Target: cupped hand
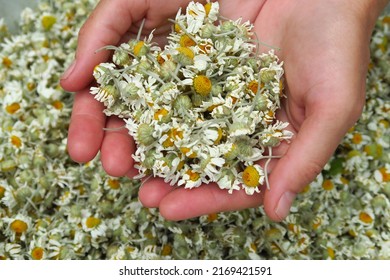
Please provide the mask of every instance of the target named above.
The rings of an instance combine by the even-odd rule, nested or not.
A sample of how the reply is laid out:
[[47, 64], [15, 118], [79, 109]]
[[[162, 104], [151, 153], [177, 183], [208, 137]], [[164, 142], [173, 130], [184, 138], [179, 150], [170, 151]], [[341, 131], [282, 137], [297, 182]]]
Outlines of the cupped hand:
[[189, 1], [158, 1], [124, 0], [101, 0], [82, 27], [79, 33], [78, 44], [74, 61], [68, 68], [61, 78], [61, 85], [65, 90], [77, 92], [75, 98], [68, 135], [68, 150], [72, 159], [78, 162], [86, 162], [94, 158], [100, 150], [102, 164], [107, 173], [113, 176], [132, 176], [137, 173], [133, 168], [133, 161], [131, 155], [134, 150], [134, 143], [125, 130], [111, 130], [109, 129], [123, 126], [123, 122], [115, 117], [106, 117], [103, 113], [104, 106], [94, 99], [89, 91], [93, 78], [92, 74], [95, 66], [102, 62], [109, 60], [111, 53], [100, 49], [108, 45], [118, 45], [123, 42], [127, 42], [131, 38], [135, 38], [144, 19], [145, 21], [142, 30], [141, 39], [148, 35], [155, 28], [154, 39], [162, 45], [171, 28], [171, 23], [166, 19], [174, 17], [179, 7], [185, 7]]
[[[290, 143], [283, 143], [272, 151], [283, 157], [272, 161], [269, 178], [270, 189], [263, 187], [261, 193], [250, 196], [241, 190], [228, 194], [226, 190], [220, 190], [215, 184], [205, 185], [191, 190], [169, 186], [159, 178], [148, 179], [140, 189], [139, 198], [146, 207], [158, 207], [162, 215], [168, 219], [179, 220], [216, 212], [237, 210], [264, 205], [266, 213], [271, 219], [279, 221], [285, 218], [296, 195], [315, 178], [332, 155], [341, 139], [360, 115], [365, 99], [365, 83], [369, 54], [369, 39], [377, 16], [386, 2], [363, 0], [355, 1], [353, 5], [348, 1], [312, 1], [308, 0], [248, 1], [226, 0], [220, 2], [222, 16], [234, 19], [241, 17], [254, 23], [254, 30], [263, 44], [260, 51], [268, 51], [266, 44], [278, 47], [277, 55], [284, 61], [286, 97], [277, 118], [290, 123], [288, 129], [296, 134]], [[125, 130], [103, 132], [103, 127], [119, 127], [124, 124], [117, 118], [107, 118], [102, 114], [103, 107], [88, 92], [94, 66], [109, 59], [109, 52], [94, 52], [105, 45], [116, 45], [136, 34], [141, 21], [145, 18], [144, 34], [148, 34], [151, 30], [158, 27], [154, 34], [161, 42], [170, 29], [167, 18], [174, 16], [179, 6], [185, 6], [189, 1], [172, 1], [102, 0], [87, 21], [80, 32], [75, 63], [63, 77], [61, 83], [65, 90], [77, 91], [69, 131], [68, 148], [72, 159], [81, 162], [91, 160], [100, 149], [102, 164], [109, 175], [118, 176], [135, 174], [131, 155], [134, 150], [134, 143]]]

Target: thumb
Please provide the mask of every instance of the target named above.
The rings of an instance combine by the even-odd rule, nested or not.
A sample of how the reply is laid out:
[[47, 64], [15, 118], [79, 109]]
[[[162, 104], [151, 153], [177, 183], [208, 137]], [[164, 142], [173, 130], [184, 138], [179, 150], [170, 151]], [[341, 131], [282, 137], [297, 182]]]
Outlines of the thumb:
[[269, 178], [270, 189], [265, 191], [264, 200], [264, 208], [268, 216], [275, 221], [281, 221], [289, 214], [290, 208], [296, 196], [304, 187], [315, 179], [334, 152], [350, 125], [349, 117], [346, 114], [344, 123], [340, 113], [336, 114], [334, 109], [326, 111], [317, 108], [314, 113], [308, 116], [301, 126], [298, 133], [292, 142], [285, 155], [276, 164]]
[[61, 79], [61, 86], [68, 91], [78, 91], [86, 87], [91, 83], [93, 70], [96, 65], [107, 60], [110, 54], [110, 51], [95, 51], [107, 45], [114, 45], [118, 44], [123, 36], [128, 30], [134, 21], [142, 20], [147, 9], [146, 5], [147, 1], [109, 0], [101, 0], [95, 9], [81, 28], [78, 37], [78, 44], [76, 52], [75, 59], [62, 76]]

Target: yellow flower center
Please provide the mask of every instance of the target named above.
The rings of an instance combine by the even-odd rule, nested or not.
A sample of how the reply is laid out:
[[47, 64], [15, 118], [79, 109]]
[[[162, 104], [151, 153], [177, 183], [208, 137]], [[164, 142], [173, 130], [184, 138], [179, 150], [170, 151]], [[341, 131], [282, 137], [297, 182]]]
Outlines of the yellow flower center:
[[332, 181], [328, 179], [326, 181], [325, 179], [322, 185], [322, 188], [327, 191], [329, 191], [333, 189], [334, 189], [334, 185]]
[[[156, 60], [157, 58], [157, 62], [161, 65], [164, 64], [165, 60], [166, 61], [161, 54], [158, 54]], [[169, 59], [172, 57], [169, 55], [167, 55], [167, 59]]]
[[12, 222], [9, 228], [17, 234], [21, 234], [25, 232], [28, 228], [28, 224], [21, 220], [16, 220]]
[[190, 148], [185, 147], [181, 147], [180, 150], [183, 154], [187, 154], [190, 150]]
[[11, 144], [18, 148], [20, 148], [22, 144], [22, 142], [20, 138], [18, 136], [12, 135], [11, 138]]
[[49, 56], [47, 55], [43, 55], [42, 58], [46, 63], [49, 59]]
[[257, 248], [256, 244], [252, 242], [250, 245], [250, 249], [254, 252], [257, 252]]
[[135, 249], [135, 248], [131, 246], [127, 246], [129, 247], [126, 247], [126, 251], [129, 253], [130, 253], [136, 250]]
[[172, 146], [174, 146], [174, 142], [172, 138], [168, 137], [162, 144], [164, 148], [174, 147]]
[[335, 252], [332, 248], [328, 247], [327, 248], [327, 252], [330, 259], [334, 259], [335, 257]]
[[43, 16], [41, 21], [42, 25], [45, 30], [50, 30], [54, 24], [55, 24], [57, 20], [56, 17], [55, 17], [51, 15], [47, 15]]
[[11, 104], [7, 106], [6, 105], [6, 110], [9, 114], [13, 114], [19, 110], [20, 108], [20, 104], [18, 103], [13, 103]]
[[381, 172], [382, 177], [382, 181], [385, 182], [389, 182], [390, 180], [390, 173], [388, 173], [385, 167], [383, 167], [379, 169], [380, 174]]
[[169, 111], [164, 108], [157, 110], [154, 115], [154, 120], [160, 120], [164, 117], [168, 115]]
[[92, 217], [88, 217], [86, 221], [86, 226], [89, 228], [94, 228], [98, 226], [101, 222], [102, 221], [98, 218], [91, 216]]
[[[390, 124], [388, 121], [383, 119], [384, 120], [380, 120], [379, 123], [381, 125], [385, 127], [385, 128], [389, 128]], [[386, 110], [385, 114], [387, 112]]]
[[212, 84], [209, 78], [203, 75], [197, 75], [193, 80], [193, 84], [195, 92], [204, 97], [208, 96], [211, 91], [212, 85]]
[[274, 117], [275, 113], [273, 111], [269, 110], [265, 116], [264, 115], [265, 121], [268, 125], [269, 124], [273, 122]]
[[315, 230], [319, 228], [321, 226], [322, 222], [321, 218], [319, 217], [317, 217], [313, 222], [312, 228]]
[[355, 231], [352, 229], [351, 228], [348, 232], [349, 235], [353, 237], [356, 237], [357, 235], [356, 231]]
[[55, 109], [60, 110], [63, 108], [63, 103], [61, 101], [57, 100], [56, 100], [52, 102], [52, 105]]
[[162, 249], [161, 251], [161, 255], [163, 256], [167, 256], [171, 254], [172, 252], [172, 246], [171, 246], [167, 244], [165, 244]]
[[216, 213], [211, 213], [213, 214], [209, 214], [207, 217], [207, 221], [209, 222], [212, 222], [216, 220], [218, 218], [218, 214]]
[[361, 134], [359, 133], [355, 133], [353, 136], [352, 141], [354, 144], [358, 144], [361, 143], [362, 139], [363, 139]]
[[0, 186], [0, 200], [3, 196], [4, 197], [5, 192], [5, 188], [2, 186]]
[[116, 190], [120, 188], [120, 182], [118, 180], [114, 179], [110, 179], [112, 178], [108, 179], [108, 183], [107, 181], [109, 187], [112, 189]]
[[376, 235], [376, 232], [372, 230], [371, 231], [370, 229], [366, 231], [365, 234], [366, 236], [371, 238], [372, 237]]
[[309, 184], [307, 185], [302, 189], [301, 193], [306, 193], [310, 191], [310, 185]]
[[180, 33], [182, 32], [182, 30], [179, 24], [175, 23], [174, 28], [175, 32]]
[[144, 41], [139, 41], [134, 47], [134, 55], [136, 56], [140, 56], [141, 52], [141, 51], [143, 48], [145, 44]]
[[384, 53], [386, 53], [388, 46], [388, 41], [387, 37], [383, 37], [382, 41], [379, 45], [378, 43], [378, 48]]
[[66, 25], [62, 27], [61, 30], [62, 31], [67, 31], [71, 29], [71, 27], [67, 25]]
[[164, 148], [172, 147], [174, 145], [174, 141], [177, 139], [183, 139], [183, 131], [180, 130], [176, 128], [172, 128], [166, 133], [168, 136], [168, 138], [162, 144]]
[[211, 112], [216, 108], [222, 104], [215, 104], [210, 106], [206, 109], [208, 110], [206, 111]]
[[45, 48], [49, 48], [50, 46], [50, 42], [48, 40], [44, 40], [42, 43], [42, 47]]
[[178, 165], [176, 170], [180, 170], [184, 167], [185, 161], [180, 161]]
[[[247, 87], [248, 87], [248, 88], [253, 95], [256, 95], [259, 89], [259, 85], [257, 81], [255, 80], [254, 80], [250, 82]], [[263, 87], [264, 86], [262, 82], [260, 85], [260, 87]]]
[[240, 98], [238, 98], [234, 96], [229, 94], [228, 97], [230, 97], [232, 99], [232, 103], [235, 104], [236, 104], [239, 99]]
[[293, 223], [288, 223], [287, 227], [289, 231], [290, 231], [295, 234], [298, 234], [300, 231], [299, 227], [295, 224]]
[[191, 170], [187, 170], [189, 171], [186, 171], [186, 173], [189, 177], [190, 182], [191, 181], [195, 181], [194, 182], [198, 180], [199, 180], [200, 176], [198, 173]]
[[251, 187], [257, 187], [259, 183], [260, 177], [260, 175], [256, 168], [253, 166], [247, 166], [243, 172], [242, 179], [243, 177], [243, 182], [246, 186]]
[[349, 184], [349, 180], [344, 177], [340, 177], [340, 180], [342, 184], [347, 185]]
[[306, 240], [307, 239], [303, 237], [298, 240], [298, 245], [300, 245], [304, 244], [304, 243]]
[[41, 260], [43, 256], [44, 251], [42, 247], [35, 247], [32, 251], [31, 253], [32, 259], [37, 260]]
[[2, 61], [3, 65], [7, 68], [10, 68], [12, 65], [12, 60], [10, 58], [6, 57], [4, 57]]
[[79, 185], [76, 187], [74, 188], [81, 194], [79, 195], [84, 195], [86, 191], [85, 187], [83, 185]]
[[27, 89], [30, 91], [34, 90], [36, 86], [35, 83], [31, 82], [27, 83]]
[[188, 58], [192, 60], [194, 58], [194, 54], [192, 50], [190, 48], [186, 47], [178, 47], [177, 49], [181, 55], [183, 55]]
[[196, 44], [197, 43], [186, 34], [185, 34], [180, 37], [180, 41], [179, 42], [181, 47], [186, 47], [195, 46]]
[[360, 220], [365, 223], [368, 224], [372, 223], [373, 222], [373, 218], [367, 213], [365, 212], [361, 212], [359, 215], [359, 220]]
[[206, 16], [208, 16], [211, 9], [211, 3], [206, 3], [204, 6], [206, 14]]
[[[180, 150], [183, 154], [187, 155], [191, 150], [190, 148], [186, 147], [181, 147]], [[186, 157], [191, 158], [192, 158], [192, 159], [197, 157], [197, 153], [196, 152], [192, 152], [191, 154]]]

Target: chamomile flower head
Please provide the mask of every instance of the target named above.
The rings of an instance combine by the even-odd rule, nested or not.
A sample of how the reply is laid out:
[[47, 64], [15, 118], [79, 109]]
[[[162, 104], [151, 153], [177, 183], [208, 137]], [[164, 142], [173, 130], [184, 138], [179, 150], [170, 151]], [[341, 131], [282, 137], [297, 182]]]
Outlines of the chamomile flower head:
[[244, 191], [248, 194], [252, 194], [256, 192], [260, 192], [259, 187], [259, 186], [263, 184], [265, 177], [263, 169], [258, 165], [256, 164], [254, 165], [249, 165], [243, 170], [244, 171], [240, 174], [242, 179]]
[[9, 236], [11, 240], [25, 240], [26, 238], [27, 233], [31, 230], [32, 225], [31, 223], [31, 219], [29, 216], [21, 214], [17, 214], [17, 215], [11, 218], [4, 218], [4, 220], [7, 224], [7, 227], [5, 233]]
[[104, 221], [100, 218], [96, 216], [90, 215], [91, 216], [87, 215], [83, 218], [82, 223], [82, 227], [85, 232], [89, 232], [91, 234], [92, 238], [97, 238], [101, 236], [105, 236], [107, 227]]

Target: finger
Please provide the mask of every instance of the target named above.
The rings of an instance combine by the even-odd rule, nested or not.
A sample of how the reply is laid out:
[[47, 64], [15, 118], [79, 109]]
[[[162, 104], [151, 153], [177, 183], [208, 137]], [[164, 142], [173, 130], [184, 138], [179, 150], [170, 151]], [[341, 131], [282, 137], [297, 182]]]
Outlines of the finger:
[[104, 133], [103, 132], [103, 128], [105, 124], [106, 117], [102, 112], [104, 107], [102, 103], [96, 101], [86, 88], [85, 90], [76, 93], [68, 133], [68, 151], [71, 158], [77, 162], [86, 162], [91, 160], [95, 157], [99, 150], [101, 145]]
[[235, 20], [239, 18], [243, 21], [247, 21], [254, 22], [257, 16], [258, 16], [266, 1], [264, 0], [256, 0], [254, 1], [243, 1], [238, 6], [236, 1], [220, 1], [220, 12], [222, 16], [231, 19]]
[[148, 179], [145, 179], [143, 182], [141, 187], [139, 191], [139, 199], [143, 206], [150, 208], [158, 208], [163, 198], [169, 193], [174, 190], [174, 187], [164, 182], [163, 179], [159, 178], [152, 178]]
[[133, 166], [134, 167], [130, 168], [126, 174], [127, 177], [132, 179], [139, 174], [138, 170]]
[[78, 38], [78, 45], [74, 62], [63, 75], [61, 79], [61, 84], [64, 89], [70, 91], [76, 91], [88, 86], [92, 80], [93, 68], [100, 63], [106, 61], [110, 55], [110, 51], [96, 51], [107, 45], [116, 45], [127, 31], [133, 22], [142, 19], [147, 8], [147, 1], [109, 0], [101, 0], [98, 5], [80, 30]]
[[331, 109], [327, 106], [323, 106], [327, 109], [323, 110], [318, 108], [315, 112], [308, 117], [301, 126], [299, 132], [293, 140], [284, 156], [280, 159], [274, 167], [272, 173], [269, 178], [270, 185], [270, 189], [265, 192], [264, 203], [264, 207], [267, 214], [270, 218], [277, 221], [281, 221], [288, 215], [291, 205], [297, 194], [319, 174], [326, 163], [334, 152], [341, 139], [346, 132], [347, 126], [343, 120], [343, 116], [335, 113], [337, 109]]
[[182, 220], [200, 216], [203, 215], [228, 211], [242, 210], [248, 208], [256, 207], [262, 204], [263, 196], [262, 192], [252, 195], [248, 195], [243, 191], [234, 191], [231, 195], [225, 190], [221, 189], [215, 184], [210, 184], [208, 185], [203, 185], [197, 188], [191, 189], [178, 188], [166, 194], [162, 199], [159, 205], [160, 212], [163, 217], [169, 220]]
[[108, 119], [103, 141], [101, 148], [101, 161], [104, 169], [109, 175], [117, 177], [126, 175], [133, 167], [133, 160], [132, 155], [135, 149], [135, 145], [133, 140], [125, 126], [124, 121], [116, 117], [109, 117]]

